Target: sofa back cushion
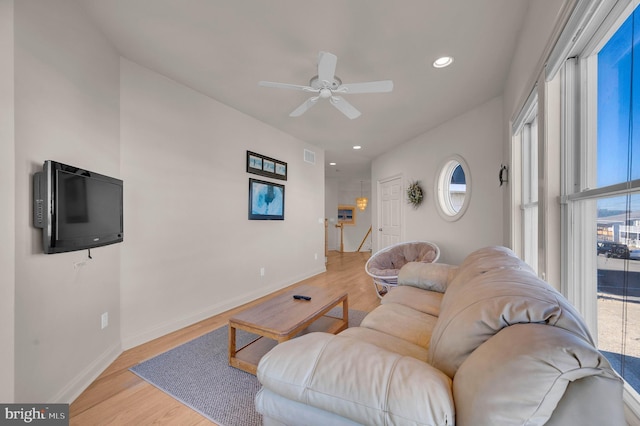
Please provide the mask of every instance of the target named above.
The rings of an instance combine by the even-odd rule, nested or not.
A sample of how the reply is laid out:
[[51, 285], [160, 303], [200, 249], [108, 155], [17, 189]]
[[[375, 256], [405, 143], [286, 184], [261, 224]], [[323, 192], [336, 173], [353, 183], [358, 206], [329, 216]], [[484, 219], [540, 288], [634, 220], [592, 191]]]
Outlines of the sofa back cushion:
[[[496, 258], [492, 260], [490, 255], [476, 257], [477, 261], [461, 266], [453, 282], [449, 284], [442, 301], [439, 318], [433, 331], [429, 351], [429, 362], [453, 379], [458, 368], [475, 349], [505, 327], [521, 323], [535, 323], [546, 324], [563, 328], [579, 336], [586, 341], [593, 344], [590, 334], [581, 317], [562, 295], [538, 277], [515, 256], [505, 254], [504, 250], [497, 250]], [[461, 275], [467, 275], [468, 280], [459, 279]], [[469, 269], [473, 269], [476, 273], [469, 273]]]
[[590, 391], [581, 393], [582, 406], [587, 405], [590, 398], [601, 407], [607, 407], [603, 413], [592, 414], [592, 418], [573, 418], [570, 424], [624, 424], [613, 419], [622, 419], [622, 382], [612, 370], [607, 360], [594, 348], [583, 339], [561, 328], [538, 324], [518, 324], [502, 330], [472, 353], [460, 367], [453, 381], [453, 389], [456, 408], [456, 424], [461, 426], [472, 425], [544, 425], [551, 417], [571, 382], [597, 376], [602, 381], [589, 381]]
[[410, 286], [426, 290], [444, 293], [449, 282], [453, 281], [458, 267], [453, 265], [441, 263], [408, 262], [398, 271], [398, 286]]
[[499, 246], [491, 246], [479, 249], [467, 256], [459, 266], [452, 281], [448, 285], [458, 283], [457, 288], [462, 289], [462, 285], [477, 276], [492, 270], [501, 269], [507, 269], [527, 271], [535, 275], [535, 271], [527, 264], [518, 258], [513, 251], [505, 247]]

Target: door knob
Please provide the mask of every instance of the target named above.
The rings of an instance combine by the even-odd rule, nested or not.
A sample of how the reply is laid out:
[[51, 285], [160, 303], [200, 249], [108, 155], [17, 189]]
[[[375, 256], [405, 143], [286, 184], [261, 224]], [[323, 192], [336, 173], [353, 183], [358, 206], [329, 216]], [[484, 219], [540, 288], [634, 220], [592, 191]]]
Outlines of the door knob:
[[382, 231], [384, 229], [380, 228], [379, 227], [379, 231]]

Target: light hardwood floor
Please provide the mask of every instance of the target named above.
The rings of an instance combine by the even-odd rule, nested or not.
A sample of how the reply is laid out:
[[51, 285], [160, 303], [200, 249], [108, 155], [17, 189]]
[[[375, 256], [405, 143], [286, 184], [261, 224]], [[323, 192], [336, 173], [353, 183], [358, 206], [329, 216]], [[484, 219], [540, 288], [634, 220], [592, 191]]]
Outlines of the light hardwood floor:
[[[148, 424], [171, 425], [214, 425], [209, 420], [146, 382], [128, 370], [132, 366], [227, 324], [230, 317], [243, 308], [254, 304], [263, 299], [259, 299], [248, 304], [212, 317], [170, 334], [126, 351], [117, 358], [70, 406], [70, 425], [144, 425]], [[347, 253], [329, 252], [327, 272], [318, 275], [287, 288], [291, 288], [303, 284], [331, 287], [338, 286], [347, 290], [349, 297], [349, 307], [356, 310], [371, 311], [381, 303], [375, 293], [371, 279], [364, 271], [364, 266], [371, 253]]]

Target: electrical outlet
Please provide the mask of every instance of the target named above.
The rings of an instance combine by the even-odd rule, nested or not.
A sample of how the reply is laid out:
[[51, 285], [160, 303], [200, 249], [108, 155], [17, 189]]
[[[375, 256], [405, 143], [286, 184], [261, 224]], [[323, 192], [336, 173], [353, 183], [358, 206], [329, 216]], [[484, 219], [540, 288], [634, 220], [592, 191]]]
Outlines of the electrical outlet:
[[316, 252], [314, 258], [315, 256], [315, 260], [318, 260], [318, 255]]
[[265, 276], [265, 268], [263, 267], [261, 268], [260, 269], [260, 276], [263, 277]]
[[105, 329], [108, 325], [108, 312], [104, 312], [101, 316], [101, 329]]

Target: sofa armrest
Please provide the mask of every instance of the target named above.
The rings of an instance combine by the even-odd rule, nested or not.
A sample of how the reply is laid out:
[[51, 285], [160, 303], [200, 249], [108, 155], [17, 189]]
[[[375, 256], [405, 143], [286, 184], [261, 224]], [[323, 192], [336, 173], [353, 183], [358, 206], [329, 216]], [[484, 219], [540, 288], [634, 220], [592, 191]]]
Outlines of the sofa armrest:
[[415, 424], [454, 425], [454, 407], [451, 387], [452, 383], [448, 377], [428, 364], [410, 357], [406, 357], [353, 338], [325, 333], [311, 333], [278, 345], [263, 357], [259, 363], [257, 375], [260, 382], [267, 389], [288, 399], [328, 411], [362, 424]]
[[457, 271], [458, 267], [453, 265], [438, 263], [409, 262], [402, 267], [398, 273], [398, 285], [406, 285], [437, 292], [444, 293], [448, 285], [453, 279]]
[[623, 382], [610, 366], [606, 358], [580, 336], [559, 327], [542, 324], [516, 324], [503, 329], [477, 348], [462, 364], [455, 375], [453, 388], [456, 405], [456, 419], [459, 426], [504, 424], [541, 425], [553, 420], [556, 408], [560, 407], [557, 420], [550, 424], [611, 425], [624, 425], [622, 398]]

